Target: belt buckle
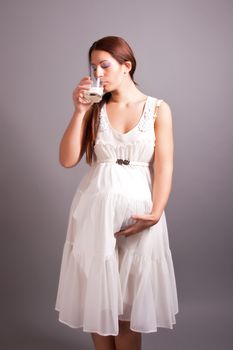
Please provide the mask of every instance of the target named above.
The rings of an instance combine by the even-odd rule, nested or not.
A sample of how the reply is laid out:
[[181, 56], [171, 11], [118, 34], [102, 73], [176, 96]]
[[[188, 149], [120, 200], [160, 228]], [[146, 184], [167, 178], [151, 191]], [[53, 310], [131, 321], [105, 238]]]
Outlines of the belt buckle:
[[129, 165], [130, 163], [130, 161], [129, 160], [117, 159], [116, 162], [117, 163], [121, 165], [124, 164], [125, 165]]

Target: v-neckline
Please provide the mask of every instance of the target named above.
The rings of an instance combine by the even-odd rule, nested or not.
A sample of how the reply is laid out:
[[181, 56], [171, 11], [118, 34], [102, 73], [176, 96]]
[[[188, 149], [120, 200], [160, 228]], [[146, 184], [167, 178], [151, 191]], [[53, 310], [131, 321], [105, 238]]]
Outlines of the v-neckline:
[[139, 125], [145, 114], [147, 107], [148, 101], [150, 96], [147, 96], [146, 100], [145, 101], [142, 114], [138, 121], [136, 125], [128, 131], [124, 133], [119, 131], [112, 126], [110, 121], [108, 115], [106, 107], [106, 101], [103, 106], [105, 114], [106, 120], [111, 130], [115, 132], [120, 135], [125, 136], [129, 134], [135, 130]]

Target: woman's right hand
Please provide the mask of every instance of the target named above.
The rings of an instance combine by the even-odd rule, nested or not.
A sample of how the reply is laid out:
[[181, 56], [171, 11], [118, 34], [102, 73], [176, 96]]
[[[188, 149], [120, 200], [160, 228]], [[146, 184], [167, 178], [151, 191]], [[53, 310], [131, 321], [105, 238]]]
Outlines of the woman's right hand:
[[74, 90], [72, 96], [75, 109], [75, 111], [80, 112], [78, 113], [83, 113], [85, 114], [92, 104], [92, 103], [87, 101], [84, 96], [84, 91], [89, 89], [91, 86], [92, 81], [90, 77], [91, 76], [87, 76], [83, 77], [79, 83], [79, 84]]

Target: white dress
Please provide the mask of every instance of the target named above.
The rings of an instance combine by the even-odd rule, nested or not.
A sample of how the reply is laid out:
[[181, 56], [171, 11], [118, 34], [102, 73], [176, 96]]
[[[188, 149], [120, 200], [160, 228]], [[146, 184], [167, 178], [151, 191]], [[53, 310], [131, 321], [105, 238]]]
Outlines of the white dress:
[[[64, 245], [55, 310], [59, 311], [59, 321], [73, 328], [81, 328], [86, 332], [93, 332], [103, 335], [117, 335], [119, 330], [118, 325], [118, 320], [130, 321], [130, 328], [135, 331], [146, 333], [157, 331], [157, 327], [163, 327], [172, 329], [176, 322], [175, 315], [178, 311], [178, 303], [175, 276], [168, 235], [165, 213], [163, 213], [158, 223], [142, 231], [128, 237], [123, 236], [115, 238], [114, 233], [136, 221], [130, 215], [150, 213], [152, 206], [152, 182], [153, 174], [152, 163], [155, 144], [154, 121], [156, 117], [154, 108], [162, 101], [148, 95], [143, 113], [137, 125], [127, 133], [121, 133], [112, 127], [106, 112], [106, 103], [102, 107], [99, 118], [99, 126], [94, 150], [97, 159], [92, 165], [79, 184], [71, 204], [66, 239]], [[125, 161], [122, 165], [117, 159], [130, 160], [129, 165]]]

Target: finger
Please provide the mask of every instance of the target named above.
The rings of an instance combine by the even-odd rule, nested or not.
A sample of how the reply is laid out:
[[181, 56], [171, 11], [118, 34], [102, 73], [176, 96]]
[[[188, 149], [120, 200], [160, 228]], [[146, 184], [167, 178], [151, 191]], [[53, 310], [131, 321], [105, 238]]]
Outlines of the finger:
[[134, 225], [132, 226], [131, 226], [123, 230], [121, 230], [113, 235], [115, 235], [115, 237], [116, 237], [129, 235], [133, 233], [134, 233], [134, 228], [133, 230]]
[[85, 90], [80, 90], [78, 91], [74, 91], [73, 94], [73, 99], [77, 99], [87, 101], [85, 98], [85, 93], [84, 95]]
[[116, 237], [123, 236], [125, 235], [125, 229], [124, 229], [122, 230], [121, 230], [117, 232], [114, 233], [115, 238]]
[[73, 92], [76, 93], [77, 93], [81, 92], [85, 90], [89, 90], [91, 86], [90, 84], [88, 85], [80, 85], [75, 88]]
[[91, 80], [91, 77], [89, 76], [84, 76], [81, 81], [86, 80]]
[[124, 235], [127, 236], [138, 233], [144, 230], [149, 228], [151, 225], [151, 223], [150, 222], [142, 221], [138, 221], [138, 222], [125, 229], [124, 231], [120, 232], [120, 235]]
[[133, 231], [132, 231], [125, 233], [125, 235], [123, 236], [127, 237], [131, 236], [140, 232], [141, 231], [135, 230]]
[[84, 78], [80, 80], [79, 84], [83, 84], [87, 83], [91, 81], [91, 77], [87, 77], [89, 76], [85, 77]]
[[86, 100], [83, 93], [82, 93], [77, 96], [72, 97], [74, 98], [72, 99], [77, 100], [81, 103], [86, 105], [91, 103], [90, 102]]
[[81, 83], [80, 81], [80, 84], [77, 86], [80, 87], [90, 87], [92, 83], [92, 80], [88, 81], [86, 81]]
[[92, 83], [92, 82], [91, 78], [90, 80], [80, 81], [78, 85], [75, 87], [74, 91], [76, 91], [84, 88], [84, 89], [88, 88], [89, 89]]

